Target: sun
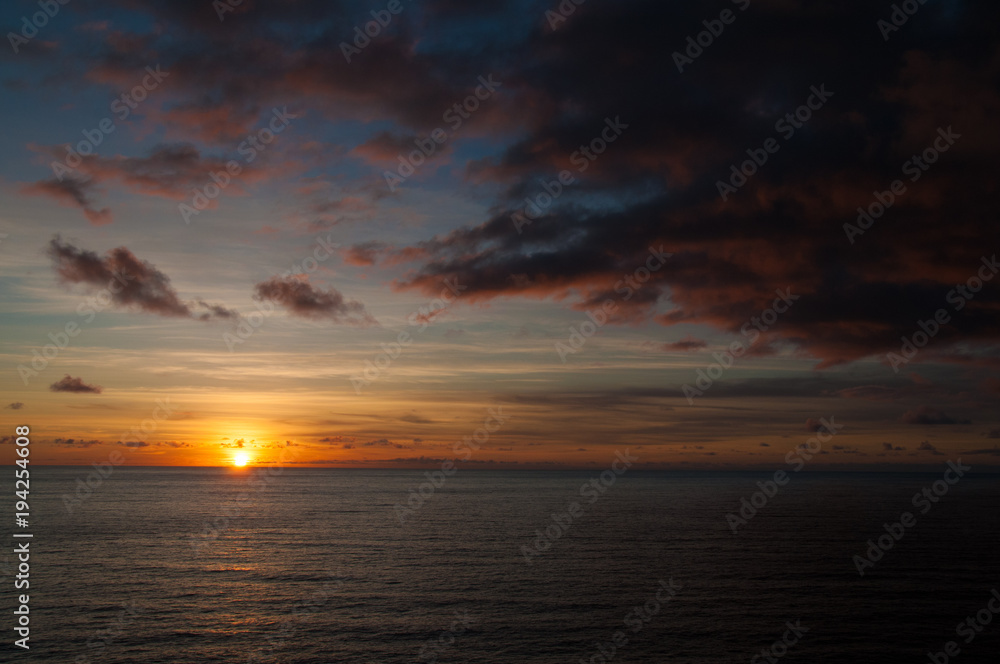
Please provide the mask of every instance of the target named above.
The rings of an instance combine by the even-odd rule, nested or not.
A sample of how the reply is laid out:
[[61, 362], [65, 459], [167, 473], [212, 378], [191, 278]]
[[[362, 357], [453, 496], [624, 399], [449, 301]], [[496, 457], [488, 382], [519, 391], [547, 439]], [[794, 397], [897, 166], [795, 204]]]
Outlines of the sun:
[[233, 460], [233, 464], [238, 467], [242, 467], [246, 466], [249, 460], [249, 456], [244, 453], [236, 454]]

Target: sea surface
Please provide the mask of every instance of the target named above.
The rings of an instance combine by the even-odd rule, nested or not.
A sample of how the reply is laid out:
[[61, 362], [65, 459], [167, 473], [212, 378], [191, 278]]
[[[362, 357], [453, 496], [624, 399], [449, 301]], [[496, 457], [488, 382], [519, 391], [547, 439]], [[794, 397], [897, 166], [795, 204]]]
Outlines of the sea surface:
[[[1000, 589], [1000, 478], [970, 472], [921, 514], [912, 496], [940, 479], [942, 472], [925, 474], [797, 473], [735, 535], [727, 520], [773, 473], [627, 472], [593, 500], [579, 492], [599, 472], [458, 471], [400, 522], [396, 510], [426, 479], [423, 471], [286, 469], [264, 482], [251, 470], [118, 467], [70, 511], [64, 496], [73, 495], [88, 468], [31, 466], [30, 527], [8, 532], [30, 532], [30, 600], [30, 652], [12, 647], [16, 562], [9, 546], [1, 556], [3, 580], [3, 635], [0, 660], [14, 662], [192, 663], [199, 662], [352, 663], [665, 662], [708, 664], [770, 661], [753, 657], [768, 648], [770, 659], [784, 663], [921, 662], [956, 640], [959, 664], [1000, 661], [1000, 618], [988, 610], [992, 589]], [[861, 577], [854, 559], [906, 511], [917, 520]], [[957, 624], [978, 613], [991, 618], [969, 642], [955, 633]], [[13, 467], [3, 469], [3, 514], [13, 516]], [[576, 516], [553, 525], [574, 501]], [[538, 538], [548, 526], [556, 538]]]

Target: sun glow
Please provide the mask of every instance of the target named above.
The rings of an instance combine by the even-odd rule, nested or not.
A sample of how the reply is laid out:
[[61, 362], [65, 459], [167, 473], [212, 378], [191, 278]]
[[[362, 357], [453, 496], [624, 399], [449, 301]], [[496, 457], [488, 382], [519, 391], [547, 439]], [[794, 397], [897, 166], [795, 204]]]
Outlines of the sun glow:
[[249, 460], [249, 455], [242, 453], [238, 453], [240, 454], [236, 454], [233, 460], [233, 464], [238, 467], [242, 467], [246, 466]]

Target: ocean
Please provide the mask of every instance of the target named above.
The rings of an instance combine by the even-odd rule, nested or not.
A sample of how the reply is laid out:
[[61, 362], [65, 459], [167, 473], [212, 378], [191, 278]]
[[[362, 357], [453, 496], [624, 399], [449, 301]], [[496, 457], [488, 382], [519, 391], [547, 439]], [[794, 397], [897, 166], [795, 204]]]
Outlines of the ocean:
[[[996, 662], [1000, 635], [990, 603], [1000, 612], [1000, 481], [971, 471], [952, 484], [943, 483], [944, 463], [939, 474], [798, 473], [785, 486], [768, 487], [772, 472], [630, 472], [601, 481], [599, 471], [460, 471], [433, 487], [419, 470], [285, 469], [262, 480], [258, 469], [117, 467], [111, 475], [73, 497], [90, 468], [31, 466], [30, 523], [30, 551], [30, 590], [11, 590], [18, 563], [10, 545], [2, 556], [4, 662], [188, 663], [193, 662], [355, 663], [662, 662], [721, 664], [732, 662]], [[30, 593], [30, 650], [15, 648], [12, 613], [17, 593]], [[13, 468], [2, 479], [5, 513], [13, 515]], [[946, 655], [949, 640], [960, 652]], [[909, 526], [896, 525], [909, 512]]]

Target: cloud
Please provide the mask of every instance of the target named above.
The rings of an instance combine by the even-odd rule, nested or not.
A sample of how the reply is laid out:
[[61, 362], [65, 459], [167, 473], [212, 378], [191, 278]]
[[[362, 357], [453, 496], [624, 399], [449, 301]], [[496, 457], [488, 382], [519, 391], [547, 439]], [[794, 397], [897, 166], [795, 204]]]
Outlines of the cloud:
[[920, 451], [926, 451], [930, 452], [934, 455], [943, 455], [935, 446], [929, 443], [929, 441], [922, 441], [919, 445], [917, 449]]
[[818, 433], [828, 433], [835, 434], [835, 431], [831, 431], [823, 425], [821, 419], [809, 418], [805, 422], [805, 430], [809, 432]]
[[320, 319], [328, 319], [337, 323], [364, 327], [377, 325], [377, 321], [369, 314], [361, 302], [346, 299], [337, 289], [322, 290], [314, 287], [306, 281], [295, 277], [275, 277], [255, 285], [255, 298], [262, 300], [268, 300], [281, 304], [293, 315], [305, 318]]
[[120, 446], [123, 446], [131, 448], [140, 448], [149, 447], [150, 443], [143, 441], [132, 441], [126, 442], [118, 441], [116, 444]]
[[[98, 209], [94, 199], [101, 185], [117, 182], [134, 193], [164, 198], [177, 201], [190, 201], [193, 189], [200, 189], [211, 182], [210, 173], [226, 172], [227, 158], [203, 156], [195, 146], [184, 142], [154, 147], [146, 157], [139, 157], [87, 155], [82, 157], [73, 174], [23, 185], [20, 192], [30, 195], [46, 196], [65, 206], [80, 208], [93, 226], [100, 226], [112, 223], [113, 217], [109, 207]], [[245, 193], [244, 184], [262, 180], [268, 173], [258, 165], [241, 162], [242, 168], [238, 178], [233, 178], [225, 189], [228, 194]], [[66, 149], [31, 145], [32, 149], [59, 163], [65, 163]], [[218, 199], [208, 201], [208, 208], [218, 207]]]
[[932, 407], [924, 405], [903, 414], [901, 421], [908, 424], [933, 425], [943, 425], [970, 424], [970, 421], [951, 417]]
[[90, 447], [105, 444], [99, 440], [79, 440], [71, 438], [69, 439], [57, 438], [52, 441], [53, 444], [67, 447], [82, 448], [88, 448]]
[[102, 226], [112, 223], [113, 219], [109, 208], [96, 209], [92, 199], [95, 189], [95, 184], [91, 178], [81, 178], [67, 177], [62, 180], [56, 179], [45, 180], [22, 186], [20, 192], [31, 195], [47, 196], [64, 206], [80, 208], [90, 223], [95, 226]]
[[985, 455], [1000, 456], [1000, 447], [995, 447], [993, 448], [988, 448], [976, 449], [962, 452], [962, 454], [979, 455]]
[[11, 403], [7, 406], [4, 408], [15, 410], [19, 410], [23, 408], [25, 403], [21, 402], [14, 402], [12, 403]]
[[375, 264], [378, 259], [379, 255], [385, 251], [387, 247], [385, 243], [374, 241], [351, 246], [343, 251], [344, 261], [349, 264], [357, 266], [371, 266]]
[[398, 418], [402, 421], [415, 424], [434, 424], [433, 420], [424, 417], [416, 414], [408, 414]]
[[207, 304], [200, 300], [190, 303], [183, 302], [170, 284], [170, 279], [149, 262], [139, 259], [125, 247], [118, 247], [107, 252], [103, 258], [91, 251], [83, 250], [63, 241], [57, 234], [49, 243], [48, 253], [62, 282], [68, 284], [83, 284], [92, 290], [100, 288], [109, 294], [112, 303], [121, 308], [138, 310], [170, 317], [186, 317], [199, 320], [226, 319], [235, 317], [236, 313], [219, 306]]
[[834, 394], [843, 398], [852, 398], [879, 401], [891, 400], [897, 398], [901, 395], [901, 390], [896, 388], [889, 387], [882, 385], [867, 385], [853, 387], [837, 390]]
[[353, 442], [356, 438], [344, 436], [338, 435], [339, 436], [325, 437], [319, 440], [319, 442], [326, 443], [338, 443]]
[[994, 439], [1000, 438], [1000, 429], [993, 429], [983, 433], [983, 436]]
[[890, 443], [882, 443], [882, 446], [885, 451], [905, 451], [906, 448], [901, 446], [894, 446]]
[[701, 349], [707, 347], [708, 343], [703, 340], [697, 339], [689, 335], [689, 336], [677, 341], [663, 344], [662, 349], [668, 351], [689, 351]]
[[400, 449], [410, 449], [409, 446], [393, 442], [385, 437], [380, 439], [375, 439], [360, 443], [354, 444], [349, 443], [342, 445], [342, 449], [354, 449], [358, 447], [374, 447]]
[[353, 149], [352, 153], [380, 166], [395, 165], [399, 155], [407, 155], [418, 148], [415, 141], [423, 137], [414, 135], [402, 136], [385, 131], [381, 131]]
[[[1000, 71], [998, 51], [967, 14], [961, 21], [989, 55], [980, 61], [942, 46], [950, 40], [942, 34], [924, 52], [887, 60], [872, 43], [852, 50], [851, 66], [868, 67], [847, 93], [827, 84], [835, 95], [782, 148], [741, 190], [722, 201], [716, 185], [760, 138], [774, 134], [774, 121], [806, 100], [820, 70], [836, 65], [836, 44], [851, 42], [852, 5], [814, 9], [775, 2], [756, 7], [757, 17], [808, 22], [822, 14], [828, 29], [819, 42], [805, 44], [797, 34], [757, 43], [754, 69], [737, 64], [748, 43], [729, 43], [713, 65], [699, 60], [697, 76], [674, 77], [664, 98], [652, 96], [637, 70], [604, 66], [609, 61], [640, 59], [658, 71], [674, 70], [669, 48], [657, 53], [650, 25], [697, 25], [696, 5], [621, 3], [579, 13], [557, 32], [526, 39], [520, 49], [533, 63], [532, 75], [516, 80], [535, 95], [521, 135], [500, 153], [470, 162], [465, 175], [498, 191], [488, 213], [460, 228], [444, 231], [386, 254], [388, 259], [413, 249], [413, 270], [394, 281], [395, 288], [432, 294], [444, 277], [469, 285], [462, 302], [478, 303], [511, 297], [550, 299], [584, 311], [611, 298], [621, 309], [611, 323], [655, 320], [665, 326], [694, 322], [732, 333], [772, 304], [776, 290], [789, 288], [802, 298], [763, 336], [818, 361], [821, 369], [896, 350], [901, 336], [943, 304], [946, 293], [977, 270], [983, 248], [1000, 245], [1000, 229], [983, 223], [989, 207], [971, 193], [992, 186], [981, 166], [982, 148], [967, 137], [981, 135], [989, 146], [998, 143], [987, 113], [1000, 108], [994, 80]], [[872, 198], [873, 185], [929, 145], [951, 122], [964, 137], [934, 167], [934, 175], [908, 191], [896, 208], [916, 229], [888, 244], [868, 233], [851, 244], [843, 229]], [[984, 291], [935, 338], [935, 351], [943, 354], [959, 339], [978, 347], [1000, 336], [1000, 291]], [[564, 168], [576, 179], [518, 232], [511, 219]], [[579, 171], [569, 159], [603, 130], [607, 117], [629, 126], [602, 154]], [[626, 300], [617, 290], [644, 264], [650, 246], [675, 254]], [[581, 55], [596, 31], [602, 32], [602, 54]], [[788, 62], [787, 53], [794, 43], [811, 53], [803, 62]], [[838, 102], [845, 94], [870, 101], [849, 109]], [[780, 76], [760, 76], [759, 62], [771, 63]], [[957, 100], [972, 97], [983, 103], [974, 113]], [[942, 217], [956, 218], [957, 234], [939, 226]], [[573, 90], [573, 106], [558, 103], [567, 90]], [[984, 242], [974, 247], [966, 238], [983, 236]], [[985, 10], [979, 18], [996, 18], [997, 10]], [[929, 361], [934, 355], [926, 349], [917, 361]], [[809, 159], [820, 148], [828, 159]], [[605, 91], [617, 90], [612, 105]], [[961, 214], [951, 207], [961, 199]]]
[[[890, 55], [881, 39], [857, 40], [859, 3], [759, 2], [746, 15], [754, 30], [735, 29], [679, 76], [668, 47], [702, 24], [710, 3], [625, 2], [589, 3], [554, 31], [520, 4], [488, 0], [488, 14], [454, 0], [433, 0], [424, 11], [402, 13], [372, 48], [347, 63], [338, 47], [364, 12], [355, 4], [300, 0], [292, 11], [279, 3], [244, 3], [237, 10], [241, 31], [231, 30], [200, 2], [128, 3], [127, 20], [111, 20], [116, 28], [60, 45], [39, 62], [69, 80], [128, 81], [148, 62], [161, 62], [170, 73], [170, 99], [153, 97], [142, 108], [158, 133], [232, 148], [274, 103], [307, 103], [324, 123], [357, 122], [337, 135], [362, 177], [382, 184], [381, 162], [442, 124], [442, 112], [468, 95], [478, 73], [493, 72], [503, 85], [443, 147], [472, 155], [455, 168], [487, 203], [457, 226], [422, 224], [431, 231], [383, 254], [360, 245], [349, 256], [359, 264], [407, 262], [393, 286], [433, 294], [447, 275], [470, 287], [461, 302], [480, 303], [509, 297], [545, 299], [583, 310], [612, 297], [621, 310], [608, 324], [650, 321], [666, 326], [695, 322], [731, 334], [771, 304], [776, 289], [792, 288], [801, 297], [753, 349], [774, 347], [816, 360], [821, 369], [897, 350], [900, 339], [942, 305], [947, 291], [973, 274], [983, 249], [1000, 245], [1000, 227], [993, 223], [993, 172], [983, 166], [1000, 145], [999, 57], [994, 32], [1000, 12], [996, 3], [963, 3], [939, 25]], [[209, 166], [202, 154], [172, 146], [141, 158], [85, 157], [79, 171], [90, 179], [47, 194], [96, 211], [93, 189], [116, 180], [136, 191], [181, 200]], [[887, 238], [881, 225], [850, 241], [841, 230], [900, 172], [901, 163], [923, 150], [951, 122], [963, 136], [893, 207], [890, 217], [905, 218], [909, 232]], [[774, 132], [774, 121], [803, 103], [824, 72], [856, 71], [835, 94], [739, 191], [722, 201], [716, 183]], [[959, 338], [974, 351], [1000, 337], [1000, 289], [986, 288], [911, 363], [947, 360]], [[566, 168], [576, 180], [519, 234], [510, 222], [514, 213]], [[615, 286], [643, 265], [650, 247], [664, 245], [675, 255], [625, 300]], [[571, 159], [616, 117], [629, 127], [583, 170]], [[342, 178], [340, 157], [312, 164]], [[891, 392], [854, 392], [844, 398], [892, 398]], [[162, 34], [184, 34], [184, 41], [164, 41]], [[650, 71], [666, 74], [650, 86]], [[429, 164], [420, 176], [439, 175]]]
[[62, 379], [50, 385], [50, 390], [54, 392], [88, 393], [101, 394], [103, 387], [84, 383], [81, 378], [74, 378], [67, 374]]

